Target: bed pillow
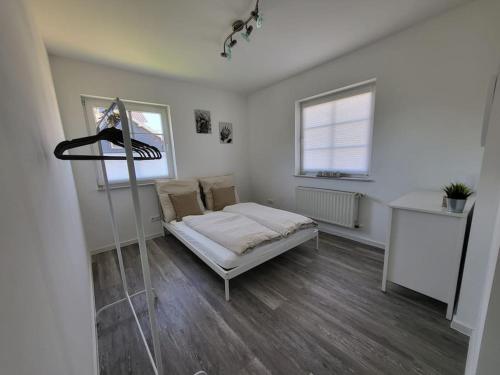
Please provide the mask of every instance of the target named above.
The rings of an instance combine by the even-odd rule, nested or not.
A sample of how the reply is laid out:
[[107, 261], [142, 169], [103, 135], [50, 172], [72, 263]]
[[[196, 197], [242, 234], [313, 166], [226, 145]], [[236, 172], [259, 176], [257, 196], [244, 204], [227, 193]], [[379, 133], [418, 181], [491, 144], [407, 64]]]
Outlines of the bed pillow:
[[[212, 189], [215, 188], [231, 187], [235, 186], [233, 175], [229, 175], [210, 177], [199, 178], [199, 181], [203, 190], [205, 197], [206, 208], [210, 210], [214, 209]], [[240, 201], [239, 200], [238, 195], [235, 188], [235, 192], [236, 202]]]
[[227, 206], [236, 204], [235, 187], [231, 186], [232, 187], [212, 188], [211, 190], [213, 199], [214, 211], [218, 211], [222, 209]]
[[164, 219], [166, 222], [170, 222], [176, 218], [176, 214], [174, 208], [170, 199], [169, 194], [181, 194], [195, 191], [197, 194], [197, 199], [199, 207], [203, 212], [203, 205], [201, 201], [199, 185], [198, 181], [194, 179], [187, 179], [183, 180], [159, 180], [155, 181], [156, 190], [160, 201]]
[[168, 194], [173, 207], [176, 214], [176, 220], [181, 221], [185, 216], [196, 215], [202, 215], [203, 213], [198, 201], [198, 193], [195, 191], [191, 191], [193, 192], [178, 194]]

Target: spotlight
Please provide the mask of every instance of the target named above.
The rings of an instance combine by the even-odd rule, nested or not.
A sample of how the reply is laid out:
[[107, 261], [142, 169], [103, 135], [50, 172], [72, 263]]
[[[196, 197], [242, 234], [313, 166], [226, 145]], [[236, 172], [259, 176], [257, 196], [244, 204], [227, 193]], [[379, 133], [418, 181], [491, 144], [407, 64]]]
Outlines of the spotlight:
[[256, 19], [256, 27], [260, 29], [262, 27], [263, 19], [262, 15], [263, 14], [259, 13]]
[[220, 54], [222, 57], [228, 59], [226, 60], [231, 60], [232, 54], [231, 48], [229, 47], [229, 43], [226, 43], [228, 44], [224, 46], [224, 51]]
[[248, 43], [250, 40], [250, 34], [251, 34], [253, 30], [253, 26], [251, 25], [246, 27], [246, 32], [242, 33], [241, 34], [242, 38], [246, 40]]

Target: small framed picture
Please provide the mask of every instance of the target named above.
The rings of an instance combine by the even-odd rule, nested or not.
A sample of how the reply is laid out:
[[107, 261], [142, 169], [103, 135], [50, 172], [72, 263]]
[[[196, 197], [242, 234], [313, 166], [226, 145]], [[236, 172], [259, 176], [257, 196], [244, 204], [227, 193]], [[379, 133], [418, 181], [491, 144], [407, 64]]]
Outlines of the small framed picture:
[[196, 109], [198, 110], [194, 110], [195, 120], [196, 129], [196, 133], [203, 134], [210, 134], [212, 133], [211, 124], [211, 120], [210, 111], [206, 110], [202, 110]]
[[220, 143], [226, 144], [230, 144], [233, 143], [233, 127], [232, 123], [228, 122], [219, 122], [219, 133]]

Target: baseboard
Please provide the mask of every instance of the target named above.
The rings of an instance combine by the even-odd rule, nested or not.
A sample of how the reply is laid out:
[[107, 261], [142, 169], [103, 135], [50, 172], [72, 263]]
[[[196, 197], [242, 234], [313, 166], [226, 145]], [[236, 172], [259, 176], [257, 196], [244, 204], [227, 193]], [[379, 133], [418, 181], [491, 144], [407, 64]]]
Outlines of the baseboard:
[[385, 249], [385, 243], [380, 242], [372, 240], [368, 238], [361, 236], [354, 235], [348, 234], [344, 232], [338, 231], [334, 229], [328, 228], [326, 228], [320, 224], [319, 225], [319, 230], [326, 233], [341, 237], [358, 242], [375, 247], [379, 248], [383, 250]]
[[[101, 253], [115, 249], [115, 244], [111, 244], [100, 248], [90, 250], [90, 254], [93, 255]], [[122, 247], [134, 244], [138, 242], [137, 238], [136, 238], [121, 242], [120, 245]], [[163, 236], [163, 232], [159, 232], [161, 233], [151, 234], [146, 236], [146, 240], [148, 240], [159, 237]]]
[[94, 353], [93, 357], [94, 371], [93, 375], [99, 375], [100, 371], [99, 360], [98, 344], [97, 321], [95, 305], [95, 295], [94, 282], [92, 272], [92, 254], [89, 254], [88, 261], [89, 273], [90, 275], [89, 280], [89, 284], [91, 297], [89, 303], [91, 307], [91, 312], [92, 328], [91, 332], [93, 345], [93, 353]]
[[471, 336], [473, 332], [473, 328], [472, 328], [466, 324], [454, 318], [449, 326], [453, 329], [465, 335], [470, 337]]
[[[330, 228], [324, 228], [320, 223], [319, 229], [320, 231], [337, 236], [345, 238], [382, 249], [385, 249], [385, 244], [380, 242], [374, 241], [365, 237], [347, 234], [343, 232], [337, 231]], [[110, 244], [100, 248], [90, 250], [91, 255], [93, 255], [108, 251], [115, 249], [115, 244]], [[122, 246], [126, 246], [134, 244], [138, 242], [136, 238], [119, 243]], [[147, 240], [163, 236], [163, 231], [158, 233], [145, 236]]]

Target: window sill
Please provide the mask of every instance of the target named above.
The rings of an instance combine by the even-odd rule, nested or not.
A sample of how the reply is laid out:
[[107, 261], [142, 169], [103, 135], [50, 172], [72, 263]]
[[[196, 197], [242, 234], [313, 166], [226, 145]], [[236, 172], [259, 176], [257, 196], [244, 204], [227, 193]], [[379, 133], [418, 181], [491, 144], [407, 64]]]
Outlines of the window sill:
[[[130, 188], [130, 183], [126, 182], [127, 183], [119, 183], [109, 184], [110, 191], [111, 190], [129, 188]], [[137, 183], [138, 187], [155, 185], [155, 180], [146, 180], [142, 181], [138, 181]], [[104, 191], [106, 190], [104, 185], [98, 185], [97, 188], [98, 191]], [[158, 178], [161, 179], [175, 179], [173, 178]]]
[[368, 176], [358, 177], [332, 177], [334, 176], [326, 177], [322, 177], [310, 175], [302, 175], [294, 174], [294, 177], [303, 178], [321, 179], [326, 180], [340, 180], [351, 181], [370, 182], [374, 182], [374, 180]]

